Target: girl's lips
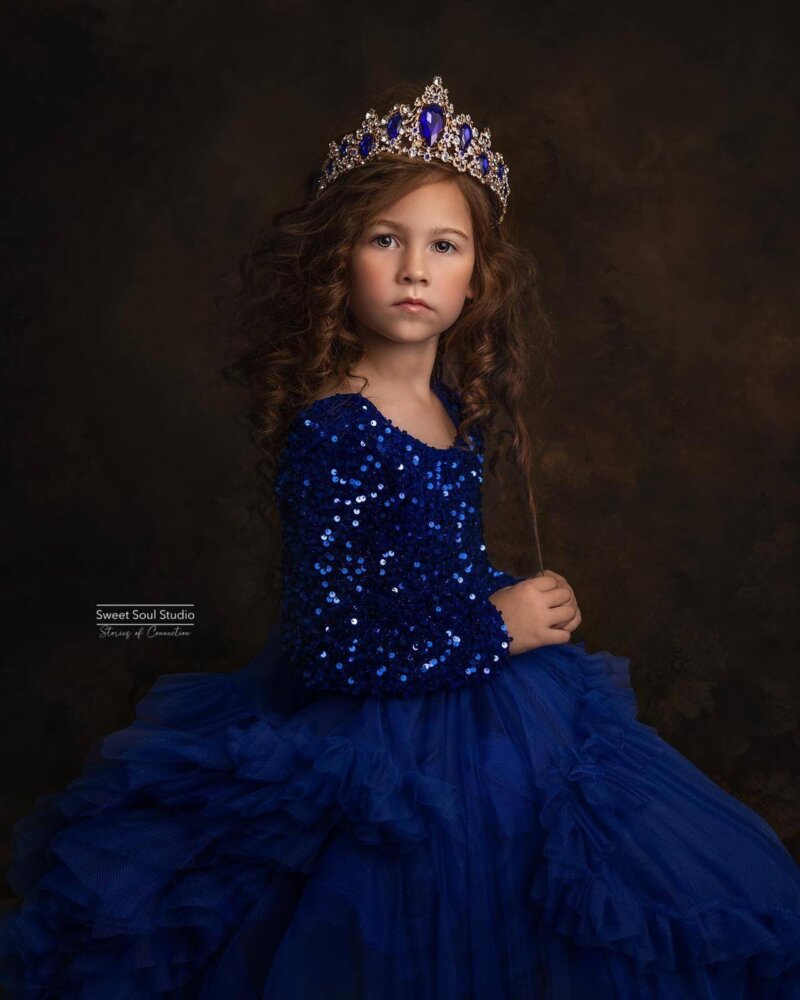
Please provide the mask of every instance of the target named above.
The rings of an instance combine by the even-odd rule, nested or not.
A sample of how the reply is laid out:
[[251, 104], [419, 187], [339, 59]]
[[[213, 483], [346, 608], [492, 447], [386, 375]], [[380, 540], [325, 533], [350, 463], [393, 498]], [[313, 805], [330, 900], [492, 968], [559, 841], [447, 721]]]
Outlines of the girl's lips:
[[395, 307], [402, 309], [402, 310], [415, 313], [424, 311], [428, 311], [429, 307], [428, 306], [416, 303], [405, 302], [395, 303]]

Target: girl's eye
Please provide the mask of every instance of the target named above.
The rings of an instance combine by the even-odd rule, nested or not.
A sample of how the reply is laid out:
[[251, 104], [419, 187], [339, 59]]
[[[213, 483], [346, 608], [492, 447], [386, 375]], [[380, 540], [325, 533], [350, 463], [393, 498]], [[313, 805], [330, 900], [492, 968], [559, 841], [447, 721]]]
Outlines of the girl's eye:
[[[438, 240], [433, 244], [439, 254], [444, 255], [457, 250], [456, 246], [451, 241], [445, 240]], [[371, 242], [382, 248], [389, 248], [392, 244], [383, 241], [390, 241], [396, 239], [393, 235], [386, 233], [377, 235], [372, 238]], [[444, 249], [438, 249], [444, 246]]]

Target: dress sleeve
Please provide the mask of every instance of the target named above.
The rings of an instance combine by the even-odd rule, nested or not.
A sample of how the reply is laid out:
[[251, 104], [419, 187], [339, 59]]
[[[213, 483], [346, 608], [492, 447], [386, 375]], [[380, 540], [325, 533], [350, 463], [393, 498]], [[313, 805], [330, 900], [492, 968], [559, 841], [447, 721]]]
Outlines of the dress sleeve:
[[497, 569], [489, 563], [487, 573], [491, 588], [489, 593], [491, 593], [504, 587], [516, 584], [527, 578], [516, 576], [508, 572]]
[[286, 649], [308, 688], [405, 697], [437, 689], [474, 683], [500, 672], [508, 660], [510, 637], [500, 611], [489, 599], [484, 579], [470, 580], [439, 574], [422, 541], [415, 536], [401, 472], [353, 427], [341, 427], [334, 421], [309, 417], [301, 421], [290, 443], [291, 472], [276, 484], [283, 528], [283, 634]]

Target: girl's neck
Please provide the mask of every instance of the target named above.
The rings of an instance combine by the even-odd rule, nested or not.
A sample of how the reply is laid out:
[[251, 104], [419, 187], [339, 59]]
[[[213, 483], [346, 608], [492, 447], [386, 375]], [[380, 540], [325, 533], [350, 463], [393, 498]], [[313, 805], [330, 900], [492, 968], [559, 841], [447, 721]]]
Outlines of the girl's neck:
[[[413, 379], [405, 380], [393, 375], [383, 375], [363, 368], [353, 371], [353, 377], [344, 376], [338, 383], [331, 381], [319, 390], [315, 398], [319, 398], [336, 393], [362, 393], [375, 401], [379, 400], [400, 402], [414, 400], [424, 402], [430, 399], [433, 378], [431, 374], [420, 379], [416, 374]], [[365, 384], [364, 379], [369, 380]]]

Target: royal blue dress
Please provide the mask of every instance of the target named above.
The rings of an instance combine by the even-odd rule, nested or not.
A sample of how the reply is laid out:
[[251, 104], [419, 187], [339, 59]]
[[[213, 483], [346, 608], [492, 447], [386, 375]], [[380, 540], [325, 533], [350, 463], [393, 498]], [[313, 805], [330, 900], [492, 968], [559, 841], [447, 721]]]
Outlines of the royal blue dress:
[[[0, 978], [13, 998], [260, 1000], [782, 1000], [800, 997], [800, 869], [765, 820], [722, 789], [638, 718], [627, 659], [574, 641], [510, 656], [507, 626], [488, 595], [518, 579], [491, 566], [482, 537], [482, 430], [474, 426], [469, 447], [431, 448], [396, 426], [358, 393], [319, 399], [297, 414], [279, 464], [275, 489], [282, 517], [284, 586], [279, 622], [253, 660], [232, 673], [163, 675], [138, 706], [133, 724], [96, 742], [79, 777], [16, 824], [10, 883], [24, 902], [4, 920], [0, 936]], [[441, 383], [433, 385], [456, 420], [460, 400]]]

